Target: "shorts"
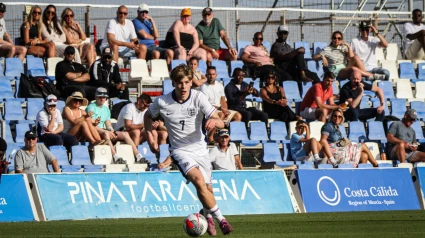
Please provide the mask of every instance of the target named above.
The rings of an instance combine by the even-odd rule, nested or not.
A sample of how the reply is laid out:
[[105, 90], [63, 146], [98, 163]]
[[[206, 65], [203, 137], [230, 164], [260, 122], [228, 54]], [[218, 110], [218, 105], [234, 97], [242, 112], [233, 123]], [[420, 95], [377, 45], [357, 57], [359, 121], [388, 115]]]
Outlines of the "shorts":
[[342, 64], [337, 64], [339, 65], [334, 65], [328, 66], [328, 69], [329, 71], [334, 73], [336, 77], [337, 76], [338, 76], [340, 70], [346, 68], [346, 65]]
[[229, 58], [230, 53], [228, 49], [219, 49], [215, 51], [219, 54], [219, 60], [228, 60]]
[[160, 57], [161, 59], [165, 58], [165, 54], [167, 49], [160, 47], [159, 47], [155, 45], [150, 45], [152, 46], [147, 47], [147, 52], [146, 57], [147, 59], [151, 59], [152, 57], [152, 52], [156, 50], [157, 51], [160, 53]]
[[[238, 111], [230, 110], [229, 109], [230, 114], [227, 118], [222, 120], [227, 128], [228, 127], [229, 127], [231, 121], [233, 117], [237, 112]], [[217, 113], [221, 112], [221, 110], [217, 110]]]
[[405, 54], [406, 58], [412, 60], [421, 60], [425, 58], [425, 55], [422, 46], [420, 42], [416, 40], [415, 39], [411, 45], [410, 45]]
[[190, 170], [194, 168], [198, 168], [203, 176], [206, 184], [212, 184], [212, 168], [211, 163], [209, 159], [209, 151], [205, 147], [205, 150], [201, 150], [199, 151], [193, 152], [173, 151], [171, 157], [173, 161], [178, 167], [183, 176], [187, 179], [186, 175]]
[[317, 108], [307, 108], [309, 107], [305, 108], [302, 112], [301, 110], [300, 115], [303, 119], [312, 120], [316, 120], [315, 112]]
[[304, 160], [307, 156], [306, 152], [304, 148], [301, 148], [301, 149], [295, 152], [292, 156], [294, 161], [300, 161]]
[[119, 47], [118, 49], [118, 53], [119, 57], [135, 57], [136, 55], [135, 50], [129, 49], [131, 48], [123, 47]]
[[[415, 151], [411, 152], [406, 152], [406, 161], [411, 162], [411, 161], [418, 152], [419, 154], [419, 151]], [[396, 153], [395, 152], [395, 147], [391, 150], [390, 159], [393, 160], [399, 160], [399, 158], [398, 158]]]

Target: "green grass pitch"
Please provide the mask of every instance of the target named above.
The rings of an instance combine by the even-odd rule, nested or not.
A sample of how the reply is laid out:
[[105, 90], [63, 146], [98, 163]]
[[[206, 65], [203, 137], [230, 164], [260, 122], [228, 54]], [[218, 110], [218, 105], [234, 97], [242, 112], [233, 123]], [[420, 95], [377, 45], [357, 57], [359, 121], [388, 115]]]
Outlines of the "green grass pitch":
[[[389, 212], [365, 212], [343, 213], [319, 213], [297, 214], [260, 215], [227, 216], [228, 221], [234, 226], [234, 232], [229, 236], [234, 237], [357, 237], [372, 237], [376, 238], [385, 237], [425, 237], [425, 211], [393, 211]], [[127, 219], [86, 220], [82, 221], [60, 221], [13, 223], [0, 223], [0, 237], [188, 237], [183, 230], [183, 217], [176, 218]], [[223, 236], [216, 225], [218, 236]], [[202, 237], [208, 237], [207, 233]]]

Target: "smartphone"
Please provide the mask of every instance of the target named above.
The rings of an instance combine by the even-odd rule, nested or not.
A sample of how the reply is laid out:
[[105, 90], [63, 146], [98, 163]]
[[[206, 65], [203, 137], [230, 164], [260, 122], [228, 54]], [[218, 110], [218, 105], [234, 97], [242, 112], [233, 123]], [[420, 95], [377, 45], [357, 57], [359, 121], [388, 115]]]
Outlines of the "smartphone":
[[359, 82], [356, 82], [356, 86], [359, 86]]
[[254, 86], [254, 82], [252, 80], [249, 84], [249, 88], [252, 88]]
[[139, 41], [137, 39], [134, 43], [134, 45], [138, 45], [139, 43]]

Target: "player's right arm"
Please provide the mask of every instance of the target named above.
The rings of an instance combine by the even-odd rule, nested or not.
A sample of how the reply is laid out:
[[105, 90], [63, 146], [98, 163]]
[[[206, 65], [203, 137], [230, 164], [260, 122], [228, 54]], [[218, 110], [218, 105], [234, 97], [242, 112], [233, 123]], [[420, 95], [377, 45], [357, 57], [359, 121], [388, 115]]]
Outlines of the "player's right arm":
[[205, 128], [208, 132], [215, 128], [221, 129], [224, 128], [224, 124], [223, 120], [219, 117], [217, 112], [215, 111], [207, 121], [206, 120]]

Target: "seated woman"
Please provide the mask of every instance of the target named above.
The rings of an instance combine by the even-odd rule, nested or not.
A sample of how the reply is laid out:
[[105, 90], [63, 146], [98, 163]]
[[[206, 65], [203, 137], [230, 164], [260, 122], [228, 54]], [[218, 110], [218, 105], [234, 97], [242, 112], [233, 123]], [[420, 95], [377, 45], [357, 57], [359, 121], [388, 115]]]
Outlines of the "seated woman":
[[46, 39], [42, 39], [41, 32], [42, 22], [41, 18], [42, 10], [38, 5], [34, 5], [31, 9], [26, 21], [22, 24], [21, 29], [21, 38], [24, 44], [27, 48], [27, 55], [33, 55], [37, 57], [49, 57], [47, 58], [55, 57], [56, 53], [56, 48], [54, 43]]
[[[42, 22], [43, 22], [41, 30], [43, 39], [54, 43], [56, 47], [56, 57], [63, 57], [65, 49], [68, 45], [65, 44], [66, 40], [66, 36], [62, 28], [58, 22], [56, 11], [56, 7], [53, 5], [48, 5], [43, 13]], [[75, 62], [81, 63], [80, 53], [76, 50], [75, 57]]]
[[270, 71], [264, 80], [266, 85], [260, 90], [260, 96], [263, 100], [263, 111], [267, 113], [270, 118], [274, 119], [278, 119], [286, 123], [287, 127], [291, 121], [302, 120], [302, 118], [294, 113], [288, 105], [288, 102], [285, 96], [285, 91], [284, 93], [283, 87], [277, 85], [276, 78], [276, 74], [274, 71]]
[[74, 21], [74, 12], [69, 8], [65, 8], [62, 13], [61, 18], [61, 25], [63, 29], [66, 36], [66, 44], [73, 46], [79, 51], [82, 61], [87, 62], [91, 67], [96, 58], [96, 54], [94, 45], [85, 41], [87, 37], [79, 23]]
[[313, 59], [317, 61], [322, 60], [323, 67], [334, 73], [337, 77], [341, 79], [345, 79], [349, 78], [353, 70], [358, 70], [361, 72], [362, 76], [369, 80], [385, 79], [385, 75], [378, 74], [374, 74], [367, 72], [365, 67], [363, 63], [359, 57], [354, 54], [349, 44], [343, 41], [343, 34], [339, 31], [335, 31], [332, 35], [332, 40], [330, 45], [324, 48], [323, 48], [321, 52], [313, 56]]
[[106, 140], [102, 140], [98, 132], [91, 122], [91, 113], [86, 113], [84, 110], [80, 109], [80, 106], [88, 106], [88, 100], [84, 98], [81, 92], [77, 91], [67, 98], [66, 103], [66, 107], [63, 109], [64, 129], [63, 131], [67, 133], [76, 137], [80, 141], [88, 140], [92, 145], [103, 144]]
[[340, 130], [339, 129], [339, 125], [343, 123], [344, 119], [343, 115], [343, 111], [340, 109], [334, 109], [332, 112], [328, 123], [324, 124], [321, 130], [321, 138], [320, 143], [322, 146], [322, 150], [324, 154], [328, 159], [329, 164], [330, 163], [335, 167], [339, 164], [350, 164], [354, 167], [357, 167], [358, 163], [367, 163], [368, 160], [376, 168], [378, 164], [369, 150], [367, 146], [363, 143], [346, 143], [345, 145], [341, 143], [344, 138]]

